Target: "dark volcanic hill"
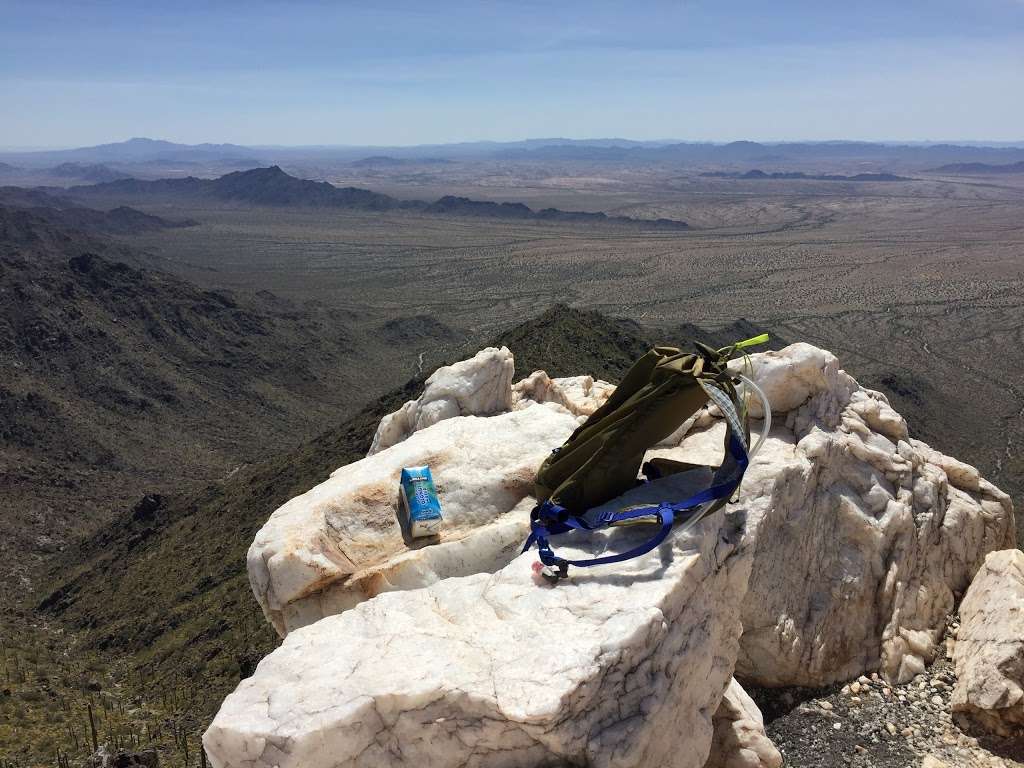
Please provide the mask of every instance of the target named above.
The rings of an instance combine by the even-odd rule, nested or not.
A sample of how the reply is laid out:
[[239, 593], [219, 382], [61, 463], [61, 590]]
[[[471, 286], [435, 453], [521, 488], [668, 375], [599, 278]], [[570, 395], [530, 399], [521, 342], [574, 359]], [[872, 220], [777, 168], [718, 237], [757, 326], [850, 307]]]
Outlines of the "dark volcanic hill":
[[732, 172], [720, 171], [699, 173], [700, 177], [748, 180], [812, 180], [831, 181], [876, 182], [912, 181], [912, 178], [897, 175], [889, 173], [862, 173], [851, 175], [827, 174], [809, 174], [802, 172], [765, 172], [757, 169], [744, 172]]
[[328, 207], [385, 210], [399, 207], [399, 202], [389, 196], [354, 187], [338, 188], [328, 183], [301, 179], [289, 175], [276, 165], [272, 167], [233, 172], [212, 180], [192, 177], [147, 181], [128, 179], [101, 184], [70, 188], [69, 194], [87, 197], [95, 195], [140, 197], [155, 196], [183, 199], [208, 199], [238, 202], [256, 205]]
[[480, 216], [509, 219], [554, 221], [609, 223], [671, 229], [689, 229], [685, 222], [662, 218], [650, 220], [616, 216], [609, 216], [602, 212], [565, 211], [554, 208], [548, 208], [536, 211], [521, 203], [478, 201], [463, 197], [445, 196], [423, 208], [424, 212], [445, 214], [459, 216]]
[[1013, 163], [996, 165], [978, 162], [948, 164], [930, 170], [940, 173], [969, 175], [978, 174], [1011, 174], [1024, 173], [1024, 161]]
[[77, 229], [84, 232], [108, 234], [130, 234], [196, 225], [192, 220], [172, 221], [125, 206], [120, 206], [108, 211], [99, 210], [82, 206], [59, 194], [52, 194], [36, 189], [26, 189], [18, 187], [0, 187], [0, 206], [10, 209], [21, 209], [58, 227]]
[[212, 180], [193, 177], [147, 181], [127, 179], [101, 184], [71, 187], [67, 194], [84, 199], [96, 197], [142, 199], [149, 197], [182, 200], [218, 200], [255, 205], [351, 209], [374, 211], [402, 210], [422, 213], [458, 216], [480, 216], [509, 219], [543, 221], [578, 221], [632, 225], [657, 228], [686, 229], [686, 222], [666, 219], [648, 220], [609, 216], [601, 212], [564, 211], [552, 208], [536, 211], [521, 203], [478, 201], [463, 197], [445, 196], [432, 203], [401, 199], [355, 187], [337, 187], [329, 183], [295, 178], [277, 166], [233, 172]]

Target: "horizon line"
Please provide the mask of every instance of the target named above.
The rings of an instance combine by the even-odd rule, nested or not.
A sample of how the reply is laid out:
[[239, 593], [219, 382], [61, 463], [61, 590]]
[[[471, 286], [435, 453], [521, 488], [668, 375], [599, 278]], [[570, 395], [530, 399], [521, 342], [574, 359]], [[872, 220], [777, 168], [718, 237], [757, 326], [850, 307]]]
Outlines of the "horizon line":
[[211, 146], [235, 146], [248, 149], [412, 149], [430, 147], [452, 147], [470, 145], [497, 145], [544, 141], [551, 142], [613, 142], [618, 141], [652, 145], [668, 145], [679, 144], [725, 146], [738, 143], [751, 143], [767, 145], [806, 144], [860, 144], [886, 146], [974, 146], [995, 148], [1024, 147], [1024, 140], [948, 139], [858, 139], [844, 138], [822, 139], [743, 139], [729, 140], [668, 138], [652, 139], [634, 139], [623, 136], [595, 136], [591, 137], [541, 136], [513, 139], [478, 139], [406, 144], [353, 144], [337, 143], [284, 144], [266, 143], [243, 144], [227, 141], [208, 141], [192, 143], [142, 136], [133, 136], [126, 139], [93, 144], [34, 146], [17, 145], [0, 147], [0, 153], [8, 154], [68, 151], [123, 144], [138, 141], [164, 142], [186, 147]]

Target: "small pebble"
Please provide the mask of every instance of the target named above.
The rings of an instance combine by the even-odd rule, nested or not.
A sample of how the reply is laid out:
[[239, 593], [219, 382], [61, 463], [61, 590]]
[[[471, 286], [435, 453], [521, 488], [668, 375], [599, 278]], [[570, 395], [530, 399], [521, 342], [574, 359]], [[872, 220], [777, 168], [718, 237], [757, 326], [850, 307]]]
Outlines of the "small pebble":
[[854, 694], [860, 693], [861, 688], [861, 684], [856, 681], [849, 686], [849, 691]]
[[943, 701], [940, 696], [936, 695], [931, 698], [931, 703], [936, 706], [943, 706]]
[[888, 722], [884, 725], [886, 729], [890, 735], [895, 736], [897, 732], [896, 726], [892, 722]]
[[841, 723], [837, 722], [833, 724], [833, 729], [837, 731], [841, 730]]
[[830, 711], [833, 709], [833, 705], [827, 701], [818, 701], [818, 706], [822, 709], [826, 711]]

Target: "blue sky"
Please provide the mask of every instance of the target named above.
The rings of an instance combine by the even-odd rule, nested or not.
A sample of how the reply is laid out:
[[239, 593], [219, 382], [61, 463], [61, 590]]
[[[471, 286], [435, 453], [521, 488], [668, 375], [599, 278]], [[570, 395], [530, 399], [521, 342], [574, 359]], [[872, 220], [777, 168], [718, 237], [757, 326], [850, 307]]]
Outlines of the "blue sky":
[[406, 144], [551, 136], [758, 140], [1024, 140], [1024, 0], [816, 2], [645, 1], [391, 2], [147, 2], [10, 2], [0, 0], [0, 146], [77, 146], [144, 136], [194, 143], [206, 141], [251, 144]]

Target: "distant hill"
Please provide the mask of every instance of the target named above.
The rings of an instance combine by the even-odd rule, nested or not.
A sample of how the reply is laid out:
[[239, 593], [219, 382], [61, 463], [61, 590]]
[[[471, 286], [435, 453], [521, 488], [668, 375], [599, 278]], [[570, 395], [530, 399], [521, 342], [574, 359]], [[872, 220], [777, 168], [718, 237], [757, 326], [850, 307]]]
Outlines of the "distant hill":
[[915, 179], [888, 173], [863, 173], [852, 175], [824, 174], [809, 174], [802, 172], [775, 172], [767, 173], [758, 169], [754, 169], [746, 172], [727, 172], [721, 171], [700, 173], [700, 177], [751, 180], [810, 180], [833, 181], [874, 182], [912, 181]]
[[496, 218], [551, 221], [607, 223], [669, 229], [688, 229], [688, 225], [682, 221], [661, 218], [649, 220], [615, 216], [609, 216], [602, 212], [565, 211], [554, 208], [548, 208], [536, 211], [521, 203], [478, 201], [463, 197], [445, 196], [423, 208], [426, 213], [439, 213], [458, 216], [483, 216]]
[[118, 171], [102, 164], [86, 164], [74, 162], [66, 162], [49, 169], [49, 174], [57, 177], [79, 179], [98, 183], [107, 182], [130, 177], [130, 174]]
[[981, 174], [1011, 174], [1024, 173], [1024, 160], [1016, 163], [996, 165], [978, 162], [948, 164], [930, 170], [939, 173], [968, 175]]
[[251, 159], [254, 155], [254, 149], [231, 144], [205, 144], [188, 145], [140, 137], [121, 142], [71, 149], [8, 153], [9, 156], [18, 158], [17, 162], [37, 167], [41, 165], [67, 162], [87, 164], [118, 163], [132, 164], [159, 161], [190, 161], [213, 162], [234, 159]]
[[125, 206], [120, 206], [108, 211], [98, 210], [79, 205], [62, 195], [56, 195], [37, 190], [14, 187], [0, 187], [0, 206], [28, 211], [35, 217], [52, 225], [97, 234], [137, 234], [142, 232], [181, 227], [193, 226], [197, 223], [190, 220], [172, 221]]
[[685, 222], [667, 219], [647, 220], [613, 216], [600, 212], [564, 211], [552, 208], [536, 211], [521, 203], [479, 201], [457, 196], [445, 196], [432, 203], [413, 200], [401, 200], [388, 195], [354, 187], [336, 187], [330, 183], [295, 178], [277, 166], [230, 173], [213, 180], [191, 177], [148, 181], [129, 179], [93, 185], [71, 187], [67, 194], [83, 198], [143, 198], [149, 196], [179, 199], [211, 199], [271, 206], [298, 206], [379, 211], [399, 210], [457, 216], [480, 216], [506, 219], [605, 223], [653, 228], [682, 230], [689, 228]]
[[378, 155], [364, 158], [351, 162], [349, 166], [359, 168], [386, 167], [399, 167], [417, 165], [444, 165], [452, 163], [453, 161], [445, 158], [433, 157], [417, 157], [401, 158], [384, 155]]
[[272, 167], [233, 172], [212, 180], [192, 177], [147, 181], [132, 179], [87, 186], [72, 187], [67, 192], [77, 196], [127, 196], [136, 197], [157, 196], [192, 199], [210, 199], [248, 203], [256, 205], [354, 208], [370, 210], [386, 210], [401, 207], [399, 201], [387, 195], [353, 187], [339, 188], [328, 183], [295, 178], [276, 166]]

